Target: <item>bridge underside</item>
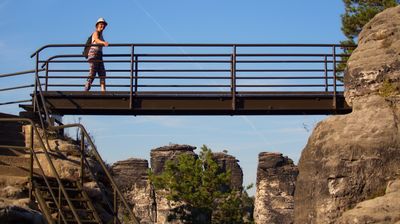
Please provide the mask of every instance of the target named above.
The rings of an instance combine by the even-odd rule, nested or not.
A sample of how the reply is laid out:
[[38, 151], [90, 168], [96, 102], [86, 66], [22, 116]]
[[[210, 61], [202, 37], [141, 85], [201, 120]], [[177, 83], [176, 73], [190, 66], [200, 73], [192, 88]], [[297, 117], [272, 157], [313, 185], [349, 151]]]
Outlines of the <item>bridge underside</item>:
[[342, 93], [337, 94], [335, 100], [333, 94], [313, 92], [305, 92], [301, 93], [297, 92], [238, 92], [233, 101], [231, 93], [211, 92], [141, 92], [130, 99], [130, 92], [88, 92], [66, 91], [48, 91], [43, 93], [48, 110], [53, 114], [68, 115], [318, 115], [341, 114], [351, 113], [351, 109], [346, 103]]

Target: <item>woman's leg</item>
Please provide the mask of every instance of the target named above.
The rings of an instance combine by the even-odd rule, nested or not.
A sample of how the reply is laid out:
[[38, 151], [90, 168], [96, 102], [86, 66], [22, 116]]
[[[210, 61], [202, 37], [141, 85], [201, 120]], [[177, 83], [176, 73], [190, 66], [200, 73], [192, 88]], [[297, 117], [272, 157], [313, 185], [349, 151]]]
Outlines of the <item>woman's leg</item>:
[[100, 63], [99, 61], [98, 70], [97, 70], [100, 80], [101, 91], [106, 91], [106, 73], [104, 63], [102, 60], [103, 60], [102, 57]]
[[85, 91], [89, 91], [90, 89], [96, 74], [96, 62], [90, 61], [89, 62], [89, 77], [87, 79], [85, 86]]

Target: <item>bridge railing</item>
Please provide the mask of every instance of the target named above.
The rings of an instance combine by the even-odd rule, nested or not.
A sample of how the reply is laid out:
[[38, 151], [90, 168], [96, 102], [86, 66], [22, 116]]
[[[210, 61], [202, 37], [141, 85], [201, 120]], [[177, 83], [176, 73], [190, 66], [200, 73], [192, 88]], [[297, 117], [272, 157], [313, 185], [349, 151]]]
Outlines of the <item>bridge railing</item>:
[[[108, 91], [121, 91], [130, 92], [131, 96], [148, 93], [175, 93], [179, 94], [194, 93], [198, 94], [205, 93], [230, 94], [233, 98], [240, 92], [263, 93], [284, 93], [315, 92], [335, 95], [343, 90], [343, 85], [339, 76], [343, 71], [337, 69], [337, 65], [346, 61], [349, 56], [344, 53], [344, 49], [355, 47], [332, 44], [112, 44], [108, 47], [103, 48], [104, 53], [103, 58], [107, 74], [106, 79]], [[44, 87], [45, 91], [67, 90], [72, 91], [83, 91], [84, 85], [88, 75], [88, 67], [87, 62], [81, 53], [84, 45], [80, 44], [47, 45], [41, 48], [31, 56], [36, 57], [37, 75]], [[97, 80], [93, 86], [98, 87]], [[43, 73], [38, 71], [44, 69]]]

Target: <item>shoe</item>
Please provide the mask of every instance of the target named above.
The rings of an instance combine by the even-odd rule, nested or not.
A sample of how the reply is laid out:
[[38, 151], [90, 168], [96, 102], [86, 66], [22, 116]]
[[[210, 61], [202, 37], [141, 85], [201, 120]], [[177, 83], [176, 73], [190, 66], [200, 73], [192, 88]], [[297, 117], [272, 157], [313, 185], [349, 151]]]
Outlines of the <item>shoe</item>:
[[88, 83], [86, 83], [85, 86], [84, 90], [87, 91], [89, 91], [91, 87], [92, 86]]

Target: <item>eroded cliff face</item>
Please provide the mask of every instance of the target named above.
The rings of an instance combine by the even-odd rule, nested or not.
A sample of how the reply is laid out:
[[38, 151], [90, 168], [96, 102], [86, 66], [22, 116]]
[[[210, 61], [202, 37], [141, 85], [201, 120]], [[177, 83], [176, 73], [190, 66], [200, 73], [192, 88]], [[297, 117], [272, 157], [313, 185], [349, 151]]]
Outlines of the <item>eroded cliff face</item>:
[[298, 174], [298, 170], [291, 159], [279, 153], [274, 153], [264, 152], [259, 154], [259, 162], [257, 172], [257, 181], [255, 201], [254, 219], [256, 224], [262, 224], [266, 223], [275, 224], [286, 224], [293, 223], [294, 219], [294, 195], [296, 178]]
[[135, 215], [140, 218], [140, 223], [155, 223], [155, 211], [154, 190], [151, 185], [149, 179], [148, 173], [149, 167], [147, 160], [134, 158], [130, 158], [130, 159], [119, 161], [113, 164], [111, 168], [116, 182], [120, 189], [124, 194], [125, 197], [132, 207]]
[[221, 172], [225, 172], [230, 171], [231, 175], [230, 188], [240, 190], [242, 189], [243, 179], [243, 172], [239, 164], [238, 165], [238, 160], [233, 156], [225, 153], [219, 152], [215, 153], [213, 153], [213, 159], [216, 161], [219, 166], [221, 170]]
[[[343, 213], [355, 207], [359, 202], [379, 196], [383, 196], [388, 182], [400, 177], [400, 96], [398, 90], [400, 83], [400, 6], [385, 11], [379, 14], [366, 25], [360, 35], [359, 45], [349, 60], [345, 80], [345, 92], [346, 100], [353, 106], [353, 113], [346, 115], [329, 117], [317, 125], [302, 153], [299, 163], [299, 176], [296, 184], [295, 199], [295, 223], [336, 223]], [[398, 221], [396, 217], [387, 216], [390, 222]], [[356, 219], [348, 219], [345, 223], [357, 223]], [[379, 214], [369, 214], [373, 216]]]
[[[122, 161], [118, 161], [112, 165], [113, 175], [117, 183], [129, 202], [132, 206], [136, 215], [140, 219], [140, 223], [157, 223], [161, 224], [168, 223], [182, 223], [182, 221], [176, 220], [172, 221], [168, 221], [168, 217], [171, 213], [171, 210], [182, 204], [169, 201], [165, 197], [167, 192], [163, 190], [154, 190], [149, 181], [148, 170], [149, 169], [147, 160], [132, 158]], [[150, 164], [152, 171], [156, 174], [162, 173], [166, 162], [170, 160], [176, 160], [179, 155], [184, 154], [188, 154], [197, 157], [194, 151], [196, 147], [188, 145], [174, 144], [153, 149], [150, 154], [151, 158]], [[213, 153], [213, 157], [220, 167], [221, 172], [231, 171], [231, 183], [230, 187], [241, 190], [243, 182], [243, 172], [235, 157], [224, 153]]]
[[[179, 155], [183, 154], [187, 154], [195, 156], [194, 150], [197, 148], [193, 146], [187, 145], [172, 144], [172, 145], [165, 146], [154, 149], [152, 149], [150, 154], [151, 156], [151, 165], [152, 171], [156, 174], [160, 174], [164, 169], [165, 163], [169, 160], [175, 160]], [[181, 205], [171, 202], [166, 199], [166, 192], [163, 190], [155, 190], [155, 204], [156, 214], [155, 223], [183, 223], [179, 221], [168, 222], [168, 217], [170, 214], [172, 209]]]

